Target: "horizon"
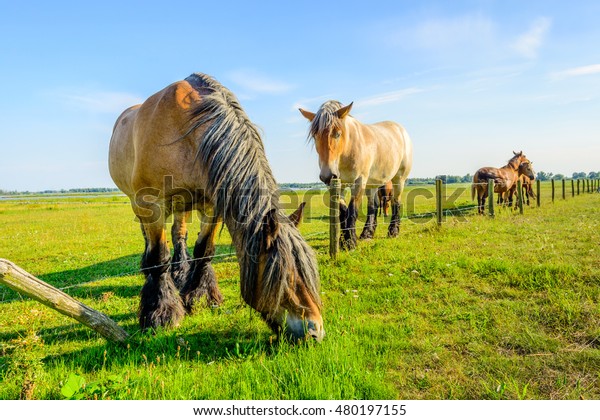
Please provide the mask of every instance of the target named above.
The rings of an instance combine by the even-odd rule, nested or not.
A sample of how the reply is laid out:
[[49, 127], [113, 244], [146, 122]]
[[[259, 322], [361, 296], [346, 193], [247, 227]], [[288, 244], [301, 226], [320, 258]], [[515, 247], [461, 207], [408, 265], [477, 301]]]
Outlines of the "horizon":
[[514, 151], [522, 150], [538, 170], [566, 175], [600, 171], [600, 59], [595, 52], [600, 30], [595, 19], [600, 13], [600, 3], [590, 2], [464, 0], [450, 3], [428, 0], [412, 4], [385, 0], [369, 7], [360, 2], [283, 4], [269, 1], [258, 4], [231, 2], [193, 6], [176, 0], [166, 5], [156, 2], [73, 4], [64, 1], [0, 4], [0, 35], [5, 41], [0, 55], [3, 96], [0, 100], [0, 144], [2, 152], [0, 190], [33, 191], [115, 187], [108, 172], [108, 145], [116, 118], [126, 108], [196, 71], [212, 75], [235, 94], [252, 122], [260, 128], [268, 160], [278, 183], [319, 183], [317, 156], [299, 107], [315, 112], [328, 98], [354, 104], [352, 115], [364, 124], [390, 119], [405, 126], [414, 144], [414, 164], [409, 178], [426, 178], [444, 174], [472, 174], [482, 166], [503, 166]]

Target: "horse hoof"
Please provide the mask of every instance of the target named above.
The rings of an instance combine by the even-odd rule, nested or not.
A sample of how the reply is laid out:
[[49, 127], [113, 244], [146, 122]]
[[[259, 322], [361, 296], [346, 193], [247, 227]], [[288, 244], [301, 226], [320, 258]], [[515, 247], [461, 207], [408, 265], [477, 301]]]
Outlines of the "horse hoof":
[[140, 326], [142, 330], [155, 329], [161, 327], [177, 327], [185, 314], [185, 310], [180, 301], [179, 304], [166, 305], [162, 305], [152, 312], [140, 315]]

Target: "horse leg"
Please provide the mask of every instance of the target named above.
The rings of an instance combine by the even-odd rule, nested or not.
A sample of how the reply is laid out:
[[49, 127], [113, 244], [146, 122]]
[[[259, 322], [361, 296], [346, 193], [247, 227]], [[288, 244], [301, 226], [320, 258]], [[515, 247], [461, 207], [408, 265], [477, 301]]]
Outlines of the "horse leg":
[[341, 227], [342, 231], [340, 238], [340, 245], [341, 249], [346, 250], [351, 250], [356, 248], [357, 241], [355, 229], [356, 221], [358, 213], [356, 206], [356, 202], [355, 197], [351, 198], [349, 206], [344, 209], [346, 210], [340, 213], [340, 217], [344, 216], [344, 222], [341, 223]]
[[215, 238], [218, 227], [221, 223], [213, 217], [203, 216], [201, 229], [194, 247], [194, 259], [191, 263], [190, 269], [186, 280], [180, 290], [180, 294], [183, 301], [184, 307], [188, 314], [192, 312], [194, 302], [198, 301], [206, 294], [208, 304], [215, 305], [222, 304], [223, 298], [219, 290], [215, 273], [211, 263], [213, 257], [215, 253]]
[[348, 212], [348, 208], [343, 200], [340, 200], [339, 207], [339, 214], [340, 226], [341, 234], [339, 240], [339, 244], [341, 249], [345, 249], [345, 239], [344, 233], [346, 230], [347, 226]]
[[185, 282], [187, 274], [190, 268], [189, 258], [190, 259], [187, 248], [187, 222], [190, 215], [190, 211], [182, 211], [180, 212], [175, 212], [171, 232], [174, 251], [171, 268], [171, 274], [178, 289], [180, 290]]
[[[479, 213], [479, 214], [484, 215], [485, 213], [485, 207], [486, 199], [488, 196], [488, 191], [487, 193], [486, 189], [483, 189], [480, 196]], [[489, 198], [492, 199], [494, 198]]]
[[405, 179], [398, 178], [393, 180], [393, 194], [390, 201], [391, 201], [392, 212], [390, 224], [388, 228], [388, 237], [394, 238], [399, 234], [401, 211], [401, 198], [405, 183]]
[[367, 189], [368, 205], [367, 219], [364, 226], [363, 230], [360, 236], [360, 239], [373, 239], [377, 225], [377, 209], [375, 205], [375, 196], [377, 189], [371, 188]]
[[184, 314], [183, 306], [177, 289], [173, 281], [170, 270], [170, 253], [167, 245], [164, 219], [160, 217], [159, 221], [144, 224], [144, 228], [147, 245], [145, 252], [142, 258], [142, 271], [147, 278], [142, 288], [139, 310], [139, 322], [142, 329], [153, 328], [170, 325], [177, 325]]

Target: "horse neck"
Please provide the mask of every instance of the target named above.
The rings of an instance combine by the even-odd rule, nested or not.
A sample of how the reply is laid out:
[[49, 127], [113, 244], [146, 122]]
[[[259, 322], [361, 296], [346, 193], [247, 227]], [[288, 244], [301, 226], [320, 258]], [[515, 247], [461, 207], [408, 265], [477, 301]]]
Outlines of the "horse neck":
[[236, 188], [232, 191], [224, 193], [230, 198], [223, 212], [223, 220], [229, 231], [238, 253], [242, 252], [246, 252], [246, 244], [262, 231], [265, 216], [271, 208], [278, 208], [278, 197], [276, 184], [256, 182], [257, 186], [250, 182], [245, 182], [243, 188]]
[[508, 162], [502, 169], [509, 169], [516, 173], [520, 170], [519, 169], [520, 158], [515, 156], [516, 157], [511, 158]]

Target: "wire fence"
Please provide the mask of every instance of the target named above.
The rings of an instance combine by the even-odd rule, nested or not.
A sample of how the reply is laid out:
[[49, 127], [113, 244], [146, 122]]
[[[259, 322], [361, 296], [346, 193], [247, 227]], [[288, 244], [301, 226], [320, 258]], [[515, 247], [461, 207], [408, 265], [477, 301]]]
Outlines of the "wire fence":
[[[339, 203], [341, 192], [341, 184], [332, 181], [329, 191], [330, 195], [330, 210], [329, 220], [319, 220], [329, 226], [329, 230], [313, 232], [305, 235], [304, 239], [314, 239], [320, 237], [325, 240], [329, 236], [330, 248], [330, 254], [334, 259], [339, 249], [339, 237], [345, 231], [353, 230], [355, 228], [340, 228], [339, 207], [331, 203]], [[445, 217], [450, 216], [464, 216], [482, 208], [478, 205], [467, 205], [451, 208], [444, 208], [446, 197], [443, 189], [444, 185], [440, 179], [436, 183], [435, 204], [436, 210], [432, 211], [408, 214], [401, 219], [437, 219], [438, 225], [442, 224]], [[14, 198], [1, 201], [22, 205], [26, 204], [45, 205], [68, 204], [114, 204], [118, 205], [129, 204], [127, 200], [117, 201], [98, 201], [92, 200], [80, 201], [72, 200], [67, 197], [65, 201], [28, 200], [21, 200]], [[600, 192], [600, 179], [579, 179], [570, 181], [572, 197], [585, 193]], [[80, 287], [84, 287], [90, 284], [110, 279], [137, 275], [143, 272], [140, 268], [119, 274], [103, 276], [92, 280], [58, 288], [62, 291]], [[209, 259], [232, 257], [238, 255], [234, 252], [195, 258], [191, 258], [184, 261], [174, 262], [168, 262], [143, 269], [148, 270]], [[494, 184], [489, 182], [470, 185], [487, 185], [490, 215], [493, 216]], [[517, 205], [522, 209], [523, 203], [522, 186], [517, 187]], [[541, 194], [540, 181], [536, 180], [536, 201], [539, 208]], [[23, 299], [16, 297], [5, 299], [7, 293], [3, 291], [0, 303], [7, 303]], [[553, 203], [556, 198], [556, 182], [551, 180], [551, 197]], [[562, 198], [567, 199], [567, 180], [562, 180]], [[378, 224], [388, 225], [394, 222], [390, 220], [378, 221]]]

